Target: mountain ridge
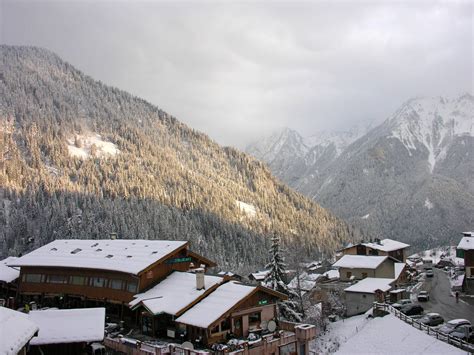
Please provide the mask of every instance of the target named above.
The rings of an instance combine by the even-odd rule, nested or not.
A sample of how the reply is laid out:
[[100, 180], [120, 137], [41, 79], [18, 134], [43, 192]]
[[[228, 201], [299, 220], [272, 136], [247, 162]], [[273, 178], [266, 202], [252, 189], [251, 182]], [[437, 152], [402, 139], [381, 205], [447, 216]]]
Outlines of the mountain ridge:
[[330, 159], [328, 163], [315, 166], [313, 170], [293, 171], [294, 179], [290, 181], [284, 175], [280, 175], [281, 168], [268, 163], [273, 172], [296, 189], [351, 223], [365, 229], [372, 235], [403, 240], [421, 248], [436, 246], [443, 243], [451, 243], [458, 239], [459, 230], [472, 228], [474, 211], [474, 158], [474, 97], [467, 93], [455, 98], [415, 98], [408, 100], [395, 112], [384, 121], [348, 145], [341, 154]]

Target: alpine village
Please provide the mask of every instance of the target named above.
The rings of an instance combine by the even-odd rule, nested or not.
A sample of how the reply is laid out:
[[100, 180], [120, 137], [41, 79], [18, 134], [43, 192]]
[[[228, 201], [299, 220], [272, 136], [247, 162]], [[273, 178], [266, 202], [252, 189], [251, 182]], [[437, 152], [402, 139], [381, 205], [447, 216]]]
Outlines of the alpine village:
[[[413, 21], [410, 37], [402, 29], [402, 16], [415, 17], [400, 4], [382, 0], [379, 14], [375, 4], [314, 2], [301, 4], [229, 2], [225, 4], [198, 2], [18, 1], [0, 0], [0, 83], [0, 355], [174, 355], [459, 354], [474, 353], [474, 96], [469, 91], [458, 95], [410, 97], [414, 89], [431, 93], [435, 87], [403, 82], [405, 58], [394, 63], [385, 50], [397, 57], [410, 56], [393, 43], [405, 35], [418, 43], [429, 37], [432, 52], [441, 40]], [[394, 93], [385, 106], [383, 95], [362, 80], [356, 88], [332, 86], [323, 93], [303, 93], [305, 82], [318, 72], [312, 59], [327, 70], [317, 81], [330, 77], [347, 82], [336, 69], [342, 59], [346, 73], [367, 62], [374, 74], [384, 62], [390, 70], [370, 77], [376, 88], [390, 78]], [[340, 38], [361, 36], [357, 46], [366, 47], [375, 40], [364, 26], [390, 32], [390, 39], [377, 44], [381, 63], [375, 64], [370, 48], [362, 55]], [[463, 29], [466, 2], [452, 3], [437, 9], [458, 26], [448, 26], [452, 38]], [[304, 109], [321, 115], [326, 99], [346, 119], [337, 130], [334, 122], [305, 119]], [[337, 90], [359, 99], [365, 90], [371, 93], [373, 111], [350, 98], [337, 104]], [[342, 26], [318, 24], [324, 37], [311, 37], [303, 27], [333, 18]], [[307, 107], [297, 109], [290, 93], [293, 89], [316, 100]], [[370, 124], [351, 125], [350, 116], [381, 116]], [[267, 123], [289, 112], [302, 117], [285, 117], [285, 128]], [[452, 61], [462, 73], [462, 53], [452, 49]], [[420, 11], [426, 14], [432, 3], [415, 1]], [[385, 11], [398, 20], [382, 27]], [[162, 104], [184, 118], [179, 119], [155, 105]], [[327, 58], [335, 46], [344, 58]], [[275, 91], [286, 90], [285, 84], [293, 88], [278, 100]], [[306, 80], [294, 73], [294, 65], [307, 74]], [[427, 23], [444, 24], [439, 17], [428, 17]], [[419, 69], [424, 59], [415, 59], [409, 63]], [[252, 110], [262, 111], [261, 126]], [[297, 90], [285, 80], [302, 84]], [[260, 84], [266, 87], [261, 97], [257, 92]], [[331, 35], [341, 40], [325, 43]], [[282, 22], [273, 22], [267, 10]], [[453, 79], [455, 88], [465, 88]], [[230, 50], [227, 40], [236, 41]], [[180, 83], [168, 80], [173, 74]]]

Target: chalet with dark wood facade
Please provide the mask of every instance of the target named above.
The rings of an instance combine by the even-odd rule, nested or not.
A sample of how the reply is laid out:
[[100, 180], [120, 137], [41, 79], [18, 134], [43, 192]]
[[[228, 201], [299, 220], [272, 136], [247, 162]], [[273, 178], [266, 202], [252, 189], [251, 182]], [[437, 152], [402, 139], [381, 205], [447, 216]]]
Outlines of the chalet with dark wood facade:
[[465, 276], [463, 282], [463, 291], [469, 294], [474, 294], [474, 232], [464, 232], [463, 235], [464, 235], [457, 247], [457, 257], [464, 258]]
[[401, 262], [406, 262], [407, 250], [410, 246], [410, 245], [397, 241], [390, 239], [377, 240], [373, 242], [362, 242], [358, 244], [349, 246], [339, 251], [341, 256], [346, 255], [355, 255], [378, 256], [389, 256]]
[[285, 295], [262, 286], [252, 286], [244, 285], [234, 281], [230, 281], [221, 285], [208, 296], [185, 312], [175, 320], [180, 332], [184, 332], [189, 340], [194, 342], [199, 341], [205, 344], [210, 344], [225, 340], [228, 334], [232, 334], [237, 338], [246, 337], [251, 332], [264, 330], [269, 321], [277, 320], [277, 302], [288, 298]]
[[193, 252], [188, 249], [188, 242], [182, 241], [152, 240], [79, 240], [71, 239], [69, 240], [56, 240], [24, 256], [12, 261], [7, 265], [21, 268], [19, 283], [19, 292], [22, 297], [36, 296], [41, 298], [56, 297], [66, 298], [70, 300], [88, 301], [92, 300], [112, 304], [126, 304], [133, 300], [135, 294], [143, 292], [165, 278], [173, 271], [186, 271], [196, 266], [213, 267], [215, 263]]

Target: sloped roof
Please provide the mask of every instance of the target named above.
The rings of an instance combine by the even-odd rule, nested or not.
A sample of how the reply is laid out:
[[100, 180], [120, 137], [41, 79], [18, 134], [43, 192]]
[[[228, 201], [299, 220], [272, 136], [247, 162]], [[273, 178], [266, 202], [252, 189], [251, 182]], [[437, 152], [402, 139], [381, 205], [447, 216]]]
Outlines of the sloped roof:
[[385, 292], [389, 290], [391, 287], [390, 283], [394, 282], [394, 279], [380, 278], [366, 278], [349, 287], [344, 290], [346, 292], [369, 293], [374, 293], [378, 289]]
[[266, 277], [269, 274], [270, 270], [265, 270], [261, 271], [258, 271], [249, 275], [257, 281], [263, 281]]
[[466, 250], [473, 250], [474, 248], [474, 238], [472, 237], [463, 237], [459, 243], [457, 247], [457, 249]]
[[379, 242], [380, 243], [374, 242], [362, 243], [363, 246], [369, 247], [373, 249], [382, 251], [387, 252], [389, 252], [410, 247], [410, 245], [397, 241], [390, 239], [384, 239]]
[[3, 307], [0, 307], [0, 354], [9, 355], [15, 355], [26, 345], [39, 329], [37, 325], [32, 321], [29, 318], [26, 314]]
[[405, 263], [394, 263], [395, 269], [395, 280], [397, 280], [400, 276], [403, 270], [407, 264]]
[[70, 239], [66, 240], [56, 240], [37, 249], [7, 264], [10, 266], [39, 266], [58, 267], [81, 268], [98, 269], [124, 272], [132, 274], [138, 274], [149, 266], [177, 250], [186, 245], [187, 241], [147, 240], [115, 240], [111, 239], [95, 240], [87, 240]]
[[31, 311], [28, 315], [31, 320], [39, 326], [39, 330], [38, 337], [33, 338], [29, 344], [34, 345], [86, 342], [102, 341], [104, 337], [105, 317], [105, 308], [85, 308], [83, 309], [40, 310], [38, 311]]
[[375, 256], [353, 255], [345, 255], [332, 265], [335, 267], [353, 268], [375, 269], [382, 263], [390, 257], [386, 256]]
[[7, 266], [8, 263], [13, 262], [18, 258], [14, 257], [8, 257], [5, 259], [0, 261], [0, 281], [7, 282], [5, 283], [10, 283], [19, 277], [20, 273], [21, 272], [17, 269]]
[[257, 287], [244, 285], [233, 281], [230, 281], [220, 286], [213, 292], [178, 318], [177, 317], [176, 322], [190, 325], [202, 328], [207, 328], [218, 319], [257, 289]]
[[223, 281], [221, 277], [205, 275], [205, 289], [199, 290], [196, 289], [196, 274], [187, 272], [179, 272], [175, 271], [158, 284], [149, 290], [143, 293], [135, 295], [135, 299], [129, 303], [129, 307], [134, 307], [141, 303], [145, 307], [153, 314], [166, 313], [172, 315], [176, 315], [187, 306], [194, 302], [204, 295], [209, 289]]

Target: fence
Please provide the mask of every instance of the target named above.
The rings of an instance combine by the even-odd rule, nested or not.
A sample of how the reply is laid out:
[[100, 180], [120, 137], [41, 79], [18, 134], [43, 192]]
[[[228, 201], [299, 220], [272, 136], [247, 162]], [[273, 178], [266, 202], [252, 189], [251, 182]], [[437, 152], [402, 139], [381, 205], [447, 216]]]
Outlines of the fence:
[[185, 349], [176, 344], [162, 345], [154, 345], [142, 343], [133, 339], [119, 338], [112, 338], [106, 337], [104, 340], [104, 345], [109, 349], [128, 355], [206, 355], [210, 354], [209, 352], [189, 349]]
[[406, 315], [400, 311], [396, 309], [390, 305], [385, 303], [380, 303], [374, 302], [374, 312], [378, 311], [382, 311], [387, 312], [392, 314], [406, 323], [421, 331], [426, 331], [428, 335], [435, 337], [437, 339], [459, 348], [470, 353], [474, 353], [474, 345], [456, 337], [451, 336], [438, 331], [430, 326], [424, 324], [419, 321], [418, 320]]

